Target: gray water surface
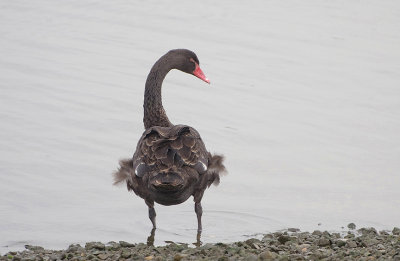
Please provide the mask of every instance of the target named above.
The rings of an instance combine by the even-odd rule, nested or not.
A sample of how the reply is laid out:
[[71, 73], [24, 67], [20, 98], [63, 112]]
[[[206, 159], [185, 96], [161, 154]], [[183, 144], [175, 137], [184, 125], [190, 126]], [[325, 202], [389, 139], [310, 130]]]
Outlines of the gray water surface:
[[[204, 72], [211, 81], [211, 86], [188, 74], [173, 70], [165, 79], [163, 90], [164, 105], [171, 122], [190, 125], [198, 130], [210, 151], [224, 154], [229, 175], [223, 177], [220, 186], [209, 188], [203, 200], [203, 242], [228, 242], [288, 227], [297, 227], [303, 230], [324, 229], [336, 231], [350, 222], [379, 229], [389, 229], [400, 224], [400, 2], [372, 0], [295, 1], [279, 0], [243, 2], [221, 1], [88, 1], [21, 0], [0, 2], [0, 252], [23, 248], [23, 244], [34, 244], [52, 248], [65, 248], [69, 244], [90, 241], [117, 241], [144, 242], [152, 229], [143, 200], [126, 191], [125, 187], [113, 187], [111, 174], [118, 166], [119, 159], [131, 156], [143, 131], [142, 108], [145, 79], [153, 63], [170, 49], [187, 48], [196, 52]], [[168, 240], [191, 243], [195, 241], [197, 224], [192, 199], [178, 206], [156, 206], [157, 218], [156, 245]]]

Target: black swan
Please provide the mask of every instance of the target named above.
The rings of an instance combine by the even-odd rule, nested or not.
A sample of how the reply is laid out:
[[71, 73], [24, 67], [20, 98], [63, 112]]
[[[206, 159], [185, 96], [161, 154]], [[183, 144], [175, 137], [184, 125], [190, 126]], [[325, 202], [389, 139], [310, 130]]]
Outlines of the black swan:
[[212, 184], [218, 185], [220, 180], [220, 173], [225, 172], [222, 155], [213, 155], [207, 151], [199, 134], [194, 128], [184, 125], [174, 125], [170, 122], [162, 105], [161, 92], [162, 83], [169, 70], [176, 69], [191, 74], [208, 83], [209, 81], [199, 67], [199, 60], [194, 52], [184, 49], [177, 49], [170, 51], [159, 59], [153, 66], [146, 80], [144, 99], [144, 115], [143, 119], [145, 130], [137, 145], [133, 158], [120, 161], [120, 168], [114, 174], [114, 185], [126, 181], [128, 190], [133, 190], [135, 194], [144, 199], [149, 209], [149, 217], [155, 230], [156, 229], [154, 202], [164, 205], [172, 205], [179, 204], [187, 200], [190, 196], [194, 197], [195, 207], [198, 223], [198, 231], [201, 232], [202, 228], [201, 218], [202, 214], [201, 200], [206, 189]]

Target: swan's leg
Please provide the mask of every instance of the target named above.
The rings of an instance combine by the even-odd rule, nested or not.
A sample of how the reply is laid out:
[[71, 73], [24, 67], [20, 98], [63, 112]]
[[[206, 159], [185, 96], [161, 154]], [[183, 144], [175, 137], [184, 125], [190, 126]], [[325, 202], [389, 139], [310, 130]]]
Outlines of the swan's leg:
[[145, 200], [147, 207], [148, 205], [149, 211], [149, 218], [151, 221], [153, 225], [154, 230], [156, 227], [156, 213], [154, 207], [154, 201], [146, 200]]
[[202, 210], [201, 202], [196, 202], [195, 205], [195, 212], [197, 216], [198, 224], [198, 232], [201, 232], [202, 230], [202, 224], [201, 219], [203, 211]]

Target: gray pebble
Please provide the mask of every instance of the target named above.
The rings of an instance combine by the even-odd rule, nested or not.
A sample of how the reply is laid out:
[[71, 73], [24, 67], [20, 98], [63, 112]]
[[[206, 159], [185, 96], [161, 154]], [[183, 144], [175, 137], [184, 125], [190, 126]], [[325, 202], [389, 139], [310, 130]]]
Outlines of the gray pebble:
[[354, 223], [350, 223], [346, 226], [351, 230], [355, 230], [356, 229], [356, 225]]

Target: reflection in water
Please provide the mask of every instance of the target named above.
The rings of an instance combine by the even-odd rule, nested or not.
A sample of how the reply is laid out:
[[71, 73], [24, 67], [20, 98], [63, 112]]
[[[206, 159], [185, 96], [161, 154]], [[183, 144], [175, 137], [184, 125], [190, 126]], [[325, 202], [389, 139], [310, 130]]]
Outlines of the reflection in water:
[[[150, 234], [147, 239], [147, 246], [154, 246], [155, 236], [155, 234], [156, 228], [153, 228], [150, 233]], [[196, 241], [197, 242], [191, 243], [197, 247], [200, 247], [202, 245], [201, 238], [201, 231], [198, 231], [196, 237]], [[173, 243], [173, 241], [164, 241], [167, 243]]]

